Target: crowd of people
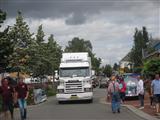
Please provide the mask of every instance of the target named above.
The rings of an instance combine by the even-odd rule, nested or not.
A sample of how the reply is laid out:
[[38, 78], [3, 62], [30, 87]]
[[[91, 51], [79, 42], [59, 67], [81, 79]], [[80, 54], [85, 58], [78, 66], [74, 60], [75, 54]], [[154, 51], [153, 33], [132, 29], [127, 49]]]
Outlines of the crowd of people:
[[[14, 120], [14, 106], [18, 104], [18, 108], [19, 106], [21, 120], [26, 120], [27, 116], [27, 99], [29, 95], [29, 93], [27, 85], [23, 82], [24, 78], [22, 77], [21, 76], [18, 80], [18, 84], [16, 86], [12, 86], [7, 78], [5, 78], [0, 82], [2, 82], [2, 86], [0, 86], [0, 94], [2, 97], [2, 105], [4, 116], [5, 117], [4, 120], [10, 120], [8, 119]], [[147, 91], [150, 97], [150, 103], [151, 107], [155, 108], [156, 113], [159, 113], [160, 111], [160, 75], [158, 74], [156, 74], [154, 79], [152, 80], [145, 80], [141, 79], [141, 75], [137, 76], [138, 83], [137, 84], [137, 94], [139, 98], [139, 109], [144, 109], [144, 105], [145, 105], [144, 101], [144, 97], [146, 92]], [[114, 113], [118, 112], [119, 114], [121, 111], [121, 104], [125, 103], [126, 93], [127, 88], [127, 84], [125, 82], [123, 77], [121, 76], [114, 76], [114, 74], [111, 78], [111, 80], [107, 89], [107, 102], [110, 98], [112, 111]]]
[[[139, 109], [144, 109], [144, 104], [145, 106], [144, 99], [145, 93], [148, 93], [150, 97], [150, 104], [152, 108], [156, 108], [156, 114], [159, 114], [160, 110], [160, 75], [156, 73], [154, 79], [150, 80], [143, 80], [139, 74], [137, 77], [138, 82], [137, 85], [137, 89], [136, 89], [139, 100]], [[127, 86], [125, 82], [123, 77], [114, 76], [114, 74], [111, 78], [111, 80], [107, 89], [107, 101], [111, 100], [111, 104], [112, 112], [115, 113], [117, 112], [120, 113], [121, 103], [122, 105], [125, 101], [125, 96], [127, 88]]]
[[2, 97], [2, 108], [4, 115], [4, 120], [14, 120], [14, 109], [15, 105], [17, 105], [18, 104], [20, 111], [21, 120], [26, 120], [27, 116], [27, 101], [26, 101], [28, 97], [29, 94], [27, 85], [23, 82], [24, 78], [22, 77], [20, 77], [18, 81], [18, 84], [16, 86], [12, 86], [9, 82], [10, 81], [6, 78], [2, 79], [2, 86], [0, 86], [0, 94]]

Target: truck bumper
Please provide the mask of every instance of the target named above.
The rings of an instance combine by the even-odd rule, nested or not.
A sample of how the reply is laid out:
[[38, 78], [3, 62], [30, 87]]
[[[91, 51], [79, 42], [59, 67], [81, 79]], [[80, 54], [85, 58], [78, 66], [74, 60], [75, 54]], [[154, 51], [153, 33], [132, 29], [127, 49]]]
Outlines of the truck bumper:
[[87, 92], [85, 93], [79, 93], [65, 94], [56, 94], [56, 97], [58, 101], [67, 101], [80, 100], [92, 100], [93, 98], [93, 92]]

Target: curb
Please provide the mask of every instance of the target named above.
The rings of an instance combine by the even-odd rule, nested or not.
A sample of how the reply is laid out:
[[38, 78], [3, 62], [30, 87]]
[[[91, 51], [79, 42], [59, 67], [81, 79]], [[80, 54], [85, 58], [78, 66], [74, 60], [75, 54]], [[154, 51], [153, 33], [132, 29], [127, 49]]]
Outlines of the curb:
[[[140, 117], [147, 120], [160, 120], [160, 119], [159, 119], [144, 112], [138, 109], [131, 105], [122, 105], [120, 106], [126, 107], [126, 108], [134, 113]], [[101, 99], [100, 98], [100, 103], [104, 104], [111, 105], [111, 103], [105, 102], [105, 98]]]

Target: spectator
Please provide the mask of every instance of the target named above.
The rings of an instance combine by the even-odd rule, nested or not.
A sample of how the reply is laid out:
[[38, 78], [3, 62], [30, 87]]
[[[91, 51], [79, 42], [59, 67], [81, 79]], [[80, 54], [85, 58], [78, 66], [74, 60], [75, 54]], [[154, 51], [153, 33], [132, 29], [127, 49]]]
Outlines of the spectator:
[[145, 86], [146, 90], [148, 93], [150, 101], [150, 106], [151, 108], [155, 108], [155, 102], [154, 97], [151, 91], [151, 84], [153, 80], [154, 79], [149, 78], [151, 79], [147, 79], [145, 83]]
[[140, 104], [140, 108], [138, 109], [144, 109], [144, 83], [140, 76], [141, 75], [137, 76], [138, 81], [137, 88], [137, 93], [139, 97]]
[[9, 83], [7, 78], [4, 78], [2, 81], [2, 86], [0, 88], [0, 93], [2, 96], [2, 106], [4, 114], [5, 120], [8, 120], [9, 118], [8, 109], [10, 111], [10, 115], [12, 120], [14, 119], [13, 115], [14, 109], [13, 103], [14, 105], [13, 101], [15, 100], [13, 100], [14, 92], [13, 87], [9, 85]]
[[155, 99], [156, 105], [156, 113], [159, 113], [160, 101], [160, 79], [159, 74], [156, 74], [155, 77], [156, 78], [152, 81], [151, 86], [151, 92], [153, 95]]
[[124, 103], [125, 99], [126, 85], [126, 84], [123, 78], [120, 78], [120, 86], [119, 84], [120, 88], [120, 94], [121, 102]]
[[27, 117], [27, 101], [26, 101], [28, 97], [29, 94], [27, 85], [23, 82], [24, 78], [22, 77], [20, 77], [18, 83], [17, 87], [16, 88], [16, 93], [18, 100], [18, 102], [20, 110], [21, 120], [25, 120]]
[[117, 112], [120, 113], [120, 101], [119, 88], [119, 84], [116, 80], [115, 76], [112, 76], [112, 80], [109, 85], [108, 90], [108, 95], [112, 96], [111, 97], [111, 101], [112, 111], [113, 113]]

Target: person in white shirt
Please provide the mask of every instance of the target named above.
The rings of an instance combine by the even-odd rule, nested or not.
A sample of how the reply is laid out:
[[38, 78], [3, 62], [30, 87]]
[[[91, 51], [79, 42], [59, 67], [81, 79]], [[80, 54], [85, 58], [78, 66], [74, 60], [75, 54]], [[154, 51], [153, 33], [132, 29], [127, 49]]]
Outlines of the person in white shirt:
[[138, 81], [137, 88], [137, 93], [139, 97], [140, 104], [140, 108], [138, 109], [144, 109], [144, 83], [142, 79], [141, 80], [141, 76], [137, 76]]

